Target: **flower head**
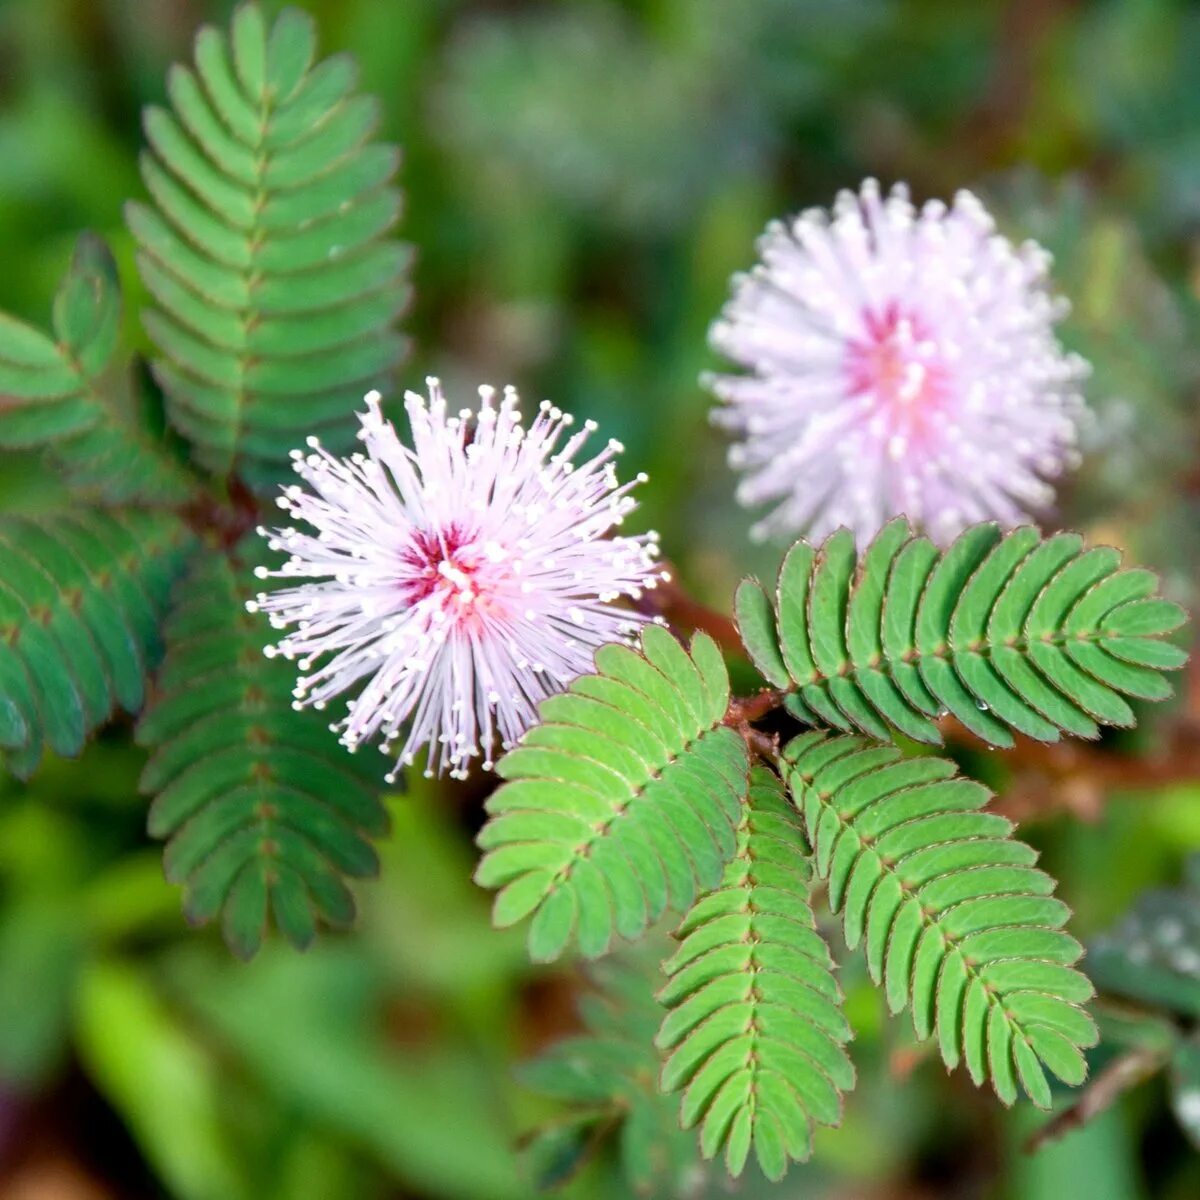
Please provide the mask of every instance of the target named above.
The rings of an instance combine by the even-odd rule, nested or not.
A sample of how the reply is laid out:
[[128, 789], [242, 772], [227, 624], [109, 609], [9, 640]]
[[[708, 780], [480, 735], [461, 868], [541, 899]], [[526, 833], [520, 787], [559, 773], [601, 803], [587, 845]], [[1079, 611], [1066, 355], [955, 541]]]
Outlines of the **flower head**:
[[292, 628], [277, 649], [300, 662], [297, 702], [320, 708], [355, 684], [364, 684], [335, 728], [349, 747], [379, 737], [387, 754], [400, 736], [399, 762], [409, 765], [422, 747], [428, 748], [427, 771], [463, 775], [469, 759], [482, 754], [488, 767], [498, 746], [507, 747], [533, 722], [536, 704], [591, 668], [593, 651], [606, 642], [628, 640], [645, 618], [612, 602], [656, 586], [656, 535], [618, 536], [612, 532], [635, 506], [630, 483], [619, 484], [612, 459], [622, 448], [613, 441], [581, 464], [572, 463], [596, 426], [568, 434], [572, 419], [546, 402], [528, 429], [521, 427], [517, 393], [508, 388], [497, 404], [492, 388], [481, 388], [479, 409], [450, 416], [437, 380], [429, 380], [429, 397], [405, 395], [414, 444], [407, 448], [381, 414], [379, 393], [368, 394], [360, 432], [365, 452], [338, 459], [309, 438], [309, 453], [293, 452], [295, 469], [309, 489], [290, 485], [279, 499], [280, 507], [316, 532], [287, 528], [268, 534], [272, 548], [291, 554], [281, 569], [259, 574], [307, 582], [260, 595], [251, 606], [268, 614], [275, 628]]
[[760, 241], [761, 264], [735, 282], [734, 294], [711, 333], [713, 346], [751, 374], [716, 376], [707, 381], [724, 405], [714, 418], [741, 437], [730, 451], [731, 464], [745, 472], [737, 494], [744, 505], [777, 504], [755, 529], [756, 536], [807, 531], [817, 537], [845, 524], [865, 543], [889, 518], [902, 513], [944, 542], [970, 523], [993, 518], [1010, 527], [1053, 501], [1050, 481], [1076, 463], [1076, 428], [1084, 408], [1079, 386], [1088, 366], [1062, 349], [1053, 331], [1068, 306], [1047, 291], [1050, 256], [1033, 242], [1017, 248], [995, 232], [994, 223], [977, 198], [964, 190], [950, 207], [933, 200], [917, 211], [900, 185], [884, 199], [875, 181], [867, 180], [858, 193], [842, 191], [831, 212], [809, 210], [789, 224], [773, 223]]

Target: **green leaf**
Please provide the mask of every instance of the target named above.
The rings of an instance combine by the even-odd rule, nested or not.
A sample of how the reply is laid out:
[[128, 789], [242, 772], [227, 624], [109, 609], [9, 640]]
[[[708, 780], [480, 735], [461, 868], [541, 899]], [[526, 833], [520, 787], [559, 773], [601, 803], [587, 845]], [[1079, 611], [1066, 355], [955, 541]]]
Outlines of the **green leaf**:
[[313, 66], [316, 33], [310, 16], [286, 9], [269, 29], [258, 6], [249, 3], [235, 13], [231, 40], [210, 26], [197, 36], [194, 67], [175, 66], [167, 80], [172, 110], [147, 109], [142, 175], [155, 207], [131, 204], [126, 216], [139, 248], [138, 268], [158, 307], [144, 314], [145, 327], [161, 353], [152, 368], [167, 397], [168, 418], [192, 446], [197, 463], [218, 475], [239, 474], [253, 489], [268, 490], [289, 474], [289, 451], [318, 434], [333, 451], [347, 450], [355, 439], [354, 411], [368, 390], [388, 387], [407, 346], [394, 327], [408, 297], [406, 250], [386, 236], [400, 214], [400, 193], [388, 184], [399, 162], [397, 149], [371, 143], [379, 115], [376, 101], [352, 94], [354, 67], [343, 57]]
[[75, 1036], [83, 1066], [97, 1089], [121, 1116], [144, 1154], [173, 1193], [185, 1200], [245, 1200], [254, 1193], [240, 1166], [234, 1129], [228, 1120], [227, 1091], [215, 1052], [205, 1047], [155, 989], [147, 973], [127, 963], [102, 958], [90, 963], [79, 980], [75, 1004]]
[[1062, 732], [1096, 738], [1099, 724], [1131, 725], [1135, 718], [1124, 696], [1160, 701], [1173, 693], [1162, 672], [1180, 668], [1188, 658], [1178, 646], [1161, 640], [1187, 619], [1182, 608], [1153, 596], [1157, 580], [1148, 571], [1120, 569], [1120, 553], [1105, 546], [1085, 551], [1077, 534], [1061, 534], [1045, 539], [1028, 526], [1003, 535], [995, 523], [972, 526], [942, 553], [900, 518], [886, 525], [855, 567], [852, 542], [842, 530], [816, 550], [800, 541], [786, 556], [778, 580], [774, 631], [760, 585], [745, 580], [738, 592], [738, 614], [748, 651], [764, 675], [779, 687], [791, 682], [790, 708], [805, 722], [890, 740], [892, 730], [934, 745], [942, 739], [931, 719], [948, 713], [990, 745], [1011, 746], [1011, 729], [1042, 741], [1056, 741]]
[[184, 914], [195, 924], [220, 918], [227, 943], [239, 957], [249, 958], [259, 949], [271, 916], [285, 938], [301, 949], [315, 937], [318, 921], [341, 928], [354, 920], [355, 905], [345, 879], [374, 876], [379, 861], [367, 838], [385, 832], [388, 820], [379, 799], [374, 765], [343, 750], [318, 714], [292, 708], [293, 671], [287, 662], [263, 654], [271, 630], [244, 608], [256, 589], [251, 563], [206, 550], [198, 554], [176, 592], [176, 603], [165, 630], [167, 653], [156, 681], [156, 694], [137, 728], [138, 741], [154, 750], [140, 779], [143, 791], [155, 795], [148, 818], [151, 835], [169, 840], [165, 854], [166, 876], [184, 887]]
[[590, 1159], [607, 1127], [607, 1114], [586, 1110], [556, 1122], [549, 1122], [532, 1131], [521, 1140], [520, 1153], [525, 1175], [529, 1177], [538, 1192], [548, 1191], [569, 1183]]
[[735, 600], [735, 614], [739, 634], [751, 660], [765, 679], [776, 687], [786, 687], [790, 682], [788, 670], [781, 655], [771, 602], [766, 592], [756, 580], [746, 578], [738, 587]]
[[[495, 1028], [501, 1014], [480, 1009], [481, 1024], [457, 1008], [458, 988], [410, 991], [410, 977], [397, 983], [357, 946], [328, 944], [302, 956], [271, 945], [251, 967], [214, 957], [209, 947], [194, 938], [160, 960], [158, 979], [192, 1031], [193, 1044], [219, 1046], [225, 1064], [223, 1109], [234, 1121], [245, 1120], [233, 1079], [243, 1081], [255, 1110], [305, 1116], [243, 1130], [238, 1161], [246, 1157], [246, 1133], [257, 1134], [255, 1200], [271, 1197], [316, 1200], [370, 1194], [375, 1178], [399, 1179], [415, 1194], [477, 1200], [531, 1200], [527, 1184], [518, 1177], [508, 1127], [496, 1119], [496, 1090], [478, 1085], [486, 1078], [505, 1083], [474, 1045], [477, 1030]], [[298, 1195], [279, 1179], [281, 1135], [295, 1127], [307, 1141], [317, 1134], [351, 1148], [368, 1172], [343, 1186], [324, 1187], [307, 1176]], [[437, 998], [419, 1011], [445, 1016], [463, 1036], [432, 1041], [419, 1048], [381, 1038], [399, 996]]]
[[0, 921], [0, 1068], [15, 1090], [30, 1091], [50, 1085], [62, 1065], [78, 975], [87, 955], [87, 930], [80, 920], [78, 892], [44, 895], [45, 883], [28, 891], [9, 887], [9, 898]]
[[985, 787], [957, 776], [952, 763], [936, 758], [903, 758], [899, 749], [856, 737], [829, 737], [820, 732], [799, 736], [784, 749], [785, 776], [804, 820], [817, 871], [828, 880], [831, 909], [842, 914], [846, 942], [852, 949], [862, 944], [872, 978], [883, 987], [892, 1013], [909, 1006], [918, 1038], [937, 1036], [943, 1060], [952, 1068], [964, 1061], [976, 1084], [988, 1079], [1006, 1105], [1017, 1099], [1018, 1082], [1038, 1106], [1048, 1106], [1050, 1094], [1041, 1063], [1067, 1083], [1080, 1083], [1087, 1068], [1080, 1049], [1096, 1043], [1095, 1025], [1081, 1006], [1093, 994], [1089, 980], [1073, 968], [1083, 949], [1062, 928], [1070, 912], [1053, 894], [1053, 880], [1035, 868], [1036, 852], [1011, 837], [1011, 823], [983, 809], [991, 797]]
[[690, 656], [665, 630], [651, 625], [642, 632], [641, 654], [621, 645], [604, 646], [596, 654], [597, 674], [579, 677], [565, 693], [544, 701], [540, 721], [496, 766], [505, 783], [486, 802], [490, 817], [477, 839], [485, 854], [475, 875], [481, 885], [502, 888], [495, 901], [494, 921], [507, 926], [532, 913], [528, 947], [535, 961], [556, 959], [573, 936], [587, 958], [605, 954], [615, 934], [634, 940], [667, 910], [685, 911], [698, 892], [716, 885], [726, 862], [733, 856], [748, 767], [745, 742], [722, 723], [730, 701], [728, 679], [716, 645], [703, 633], [695, 635]]
[[1200, 1150], [1200, 1038], [1194, 1034], [1191, 1038], [1181, 1043], [1174, 1053], [1171, 1064], [1171, 1103], [1180, 1125], [1194, 1146]]
[[755, 769], [739, 826], [737, 851], [717, 889], [699, 899], [676, 933], [682, 944], [663, 968], [669, 980], [659, 998], [669, 1011], [659, 1031], [658, 1044], [668, 1055], [662, 1073], [663, 1090], [682, 1091], [681, 1112], [685, 1129], [699, 1125], [702, 1154], [709, 1159], [724, 1148], [729, 1174], [738, 1176], [752, 1147], [765, 1174], [774, 1180], [783, 1176], [788, 1159], [806, 1160], [811, 1152], [813, 1126], [839, 1124], [842, 1092], [854, 1087], [854, 1070], [842, 1047], [851, 1037], [828, 949], [817, 930], [808, 898], [812, 873], [799, 820], [772, 771]]
[[531, 1090], [569, 1105], [568, 1116], [536, 1131], [532, 1142], [544, 1187], [564, 1183], [597, 1148], [615, 1130], [622, 1172], [629, 1188], [638, 1195], [671, 1196], [691, 1194], [698, 1180], [693, 1139], [679, 1128], [674, 1100], [656, 1087], [660, 1064], [654, 1041], [663, 1013], [653, 994], [664, 944], [657, 936], [639, 947], [631, 947], [587, 969], [592, 987], [579, 1005], [585, 1032], [561, 1040], [518, 1069], [518, 1079]]
[[158, 628], [172, 583], [191, 543], [190, 534], [174, 516], [144, 511], [53, 513], [36, 518], [8, 517], [0, 521], [0, 551], [6, 563], [0, 585], [0, 746], [8, 751], [8, 767], [23, 779], [34, 772], [46, 747], [65, 757], [78, 754], [88, 736], [119, 708], [132, 713], [142, 705], [146, 675], [160, 653]]
[[1114, 928], [1091, 942], [1087, 960], [1087, 971], [1101, 991], [1129, 998], [1167, 1010], [1189, 1020], [1200, 1020], [1200, 853], [1190, 860], [1187, 877], [1180, 887], [1146, 891]]
[[195, 491], [193, 481], [158, 440], [140, 409], [137, 387], [128, 362], [117, 359], [121, 308], [116, 268], [106, 244], [93, 233], [80, 236], [69, 268], [55, 298], [53, 313], [54, 338], [0, 313], [0, 447], [11, 449], [42, 449], [72, 489], [115, 505], [136, 501], [179, 505]]

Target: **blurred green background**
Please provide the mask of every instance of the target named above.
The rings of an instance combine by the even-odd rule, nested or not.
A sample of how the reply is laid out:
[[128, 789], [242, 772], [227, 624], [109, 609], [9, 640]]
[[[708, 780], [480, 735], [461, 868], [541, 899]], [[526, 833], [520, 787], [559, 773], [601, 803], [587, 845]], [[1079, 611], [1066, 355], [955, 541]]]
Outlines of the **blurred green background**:
[[[1120, 545], [1165, 574], [1168, 593], [1193, 606], [1200, 542], [1195, 343], [1200, 255], [1200, 6], [1176, 0], [604, 0], [534, 4], [517, 0], [308, 0], [326, 51], [352, 50], [385, 108], [384, 136], [404, 145], [405, 237], [417, 248], [409, 380], [435, 372], [464, 399], [479, 382], [518, 383], [529, 402], [547, 396], [627, 443], [626, 471], [650, 471], [642, 512], [695, 594], [723, 608], [743, 572], [773, 572], [779, 547], [750, 547], [698, 375], [713, 363], [704, 335], [766, 221], [856, 186], [865, 175], [908, 180], [919, 198], [978, 188], [1013, 237], [1036, 236], [1056, 253], [1058, 282], [1075, 306], [1063, 336], [1094, 363], [1085, 467], [1064, 492], [1058, 520]], [[387, 1197], [527, 1198], [547, 1141], [520, 1155], [521, 1135], [567, 1111], [513, 1069], [577, 1026], [578, 972], [529, 968], [519, 938], [489, 931], [486, 899], [469, 881], [483, 785], [425, 784], [396, 799], [381, 881], [361, 888], [362, 928], [301, 956], [271, 949], [249, 966], [236, 965], [212, 933], [186, 930], [135, 789], [141, 756], [114, 727], [77, 762], [50, 762], [28, 787], [0, 778], [0, 1196], [7, 1200], [365, 1200]], [[141, 106], [161, 99], [167, 64], [187, 55], [197, 26], [229, 17], [224, 0], [0, 0], [0, 309], [41, 322], [80, 228], [98, 229], [115, 247], [132, 310], [139, 296], [121, 204], [141, 192], [136, 163]], [[860, 1080], [841, 1130], [818, 1135], [815, 1159], [774, 1190], [748, 1174], [739, 1196], [1191, 1200], [1200, 1194], [1200, 1157], [1170, 1113], [1165, 1079], [1155, 1075], [1085, 1127], [1031, 1155], [1021, 1143], [1042, 1118], [1001, 1108], [918, 1050], [855, 965], [844, 970]], [[1084, 939], [1112, 926], [1143, 888], [1178, 884], [1187, 850], [1200, 846], [1200, 688], [1187, 684], [1176, 706], [1094, 752], [971, 759], [1058, 873]], [[648, 1194], [727, 1195], [727, 1180], [675, 1162], [669, 1120], [643, 1150], [664, 1162]], [[612, 1139], [605, 1138], [566, 1194], [600, 1198], [633, 1195]], [[46, 504], [52, 487], [32, 459], [0, 459], [0, 503], [15, 509]]]

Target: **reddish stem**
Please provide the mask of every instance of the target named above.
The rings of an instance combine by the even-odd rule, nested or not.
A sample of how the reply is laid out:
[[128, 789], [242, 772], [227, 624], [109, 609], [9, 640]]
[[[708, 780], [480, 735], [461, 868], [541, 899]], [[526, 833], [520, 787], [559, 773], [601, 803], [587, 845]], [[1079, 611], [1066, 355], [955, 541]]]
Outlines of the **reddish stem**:
[[260, 519], [259, 502], [253, 493], [235, 476], [230, 480], [227, 499], [219, 499], [206, 491], [201, 491], [179, 510], [183, 519], [200, 536], [215, 536], [222, 548], [231, 549], [247, 534], [256, 527]]
[[744, 723], [751, 723], [760, 719], [775, 709], [781, 706], [787, 693], [781, 689], [763, 689], [751, 697], [733, 697], [723, 723], [735, 727]]
[[675, 628], [704, 631], [726, 652], [745, 659], [746, 654], [735, 624], [730, 618], [705, 606], [689, 596], [678, 582], [674, 568], [669, 564], [665, 564], [668, 577], [652, 591], [645, 594], [645, 602], [655, 614], [664, 617], [669, 625]]

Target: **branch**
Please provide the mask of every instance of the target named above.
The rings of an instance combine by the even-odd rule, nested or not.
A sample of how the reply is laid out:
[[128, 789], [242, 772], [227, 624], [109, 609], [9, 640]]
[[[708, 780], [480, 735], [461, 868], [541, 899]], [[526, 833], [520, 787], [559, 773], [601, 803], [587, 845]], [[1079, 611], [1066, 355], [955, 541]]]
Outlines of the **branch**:
[[205, 491], [199, 492], [178, 510], [183, 520], [201, 537], [212, 535], [224, 549], [233, 549], [262, 519], [257, 498], [240, 480], [235, 477], [230, 480], [224, 498]]
[[1126, 1092], [1157, 1073], [1166, 1063], [1166, 1051], [1160, 1047], [1138, 1047], [1123, 1054], [1108, 1064], [1083, 1091], [1077, 1101], [1050, 1120], [1027, 1139], [1024, 1148], [1027, 1153], [1034, 1153], [1046, 1144], [1082, 1126], [1107, 1109]]
[[723, 723], [735, 727], [759, 720], [782, 705], [787, 694], [785, 690], [765, 688], [750, 697], [733, 697]]
[[662, 616], [672, 628], [680, 628], [692, 631], [701, 630], [710, 635], [724, 651], [745, 659], [746, 653], [733, 620], [705, 606], [688, 595], [677, 581], [675, 568], [667, 562], [663, 579], [655, 589], [644, 593], [643, 603], [653, 615]]

